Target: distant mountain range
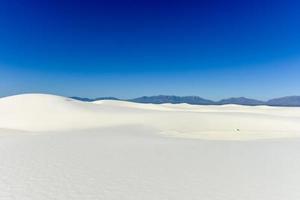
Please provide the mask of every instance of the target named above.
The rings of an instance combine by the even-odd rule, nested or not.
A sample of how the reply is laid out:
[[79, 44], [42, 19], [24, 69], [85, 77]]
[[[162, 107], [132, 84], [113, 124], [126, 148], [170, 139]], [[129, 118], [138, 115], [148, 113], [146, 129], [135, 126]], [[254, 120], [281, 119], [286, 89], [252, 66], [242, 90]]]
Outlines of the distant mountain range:
[[259, 100], [253, 99], [243, 97], [239, 97], [237, 98], [233, 98], [223, 99], [214, 103], [221, 105], [230, 104], [247, 105], [263, 105], [267, 103]]
[[268, 101], [267, 102], [268, 105], [277, 106], [300, 106], [300, 96], [287, 96], [289, 97], [284, 97], [272, 99]]
[[70, 97], [70, 98], [81, 101], [89, 102], [101, 100], [122, 100], [114, 97], [106, 97], [92, 98], [77, 97]]
[[219, 101], [214, 101], [207, 99], [202, 98], [198, 96], [180, 96], [160, 95], [155, 96], [145, 96], [137, 98], [129, 99], [120, 99], [113, 97], [103, 97], [91, 99], [92, 98], [72, 97], [71, 98], [82, 101], [90, 102], [100, 100], [120, 100], [139, 103], [151, 103], [155, 104], [170, 103], [177, 104], [182, 103], [186, 103], [194, 105], [223, 105], [230, 104], [245, 105], [254, 106], [259, 105], [282, 106], [300, 106], [300, 96], [290, 96], [272, 99], [267, 101], [262, 101], [243, 97], [223, 99]]
[[214, 103], [213, 101], [209, 100], [196, 96], [182, 96], [184, 97], [176, 96], [172, 96], [161, 95], [157, 96], [145, 96], [127, 100], [130, 101], [140, 103], [152, 103], [156, 104], [167, 103], [171, 103], [175, 104], [182, 103], [195, 104], [206, 105], [210, 105]]

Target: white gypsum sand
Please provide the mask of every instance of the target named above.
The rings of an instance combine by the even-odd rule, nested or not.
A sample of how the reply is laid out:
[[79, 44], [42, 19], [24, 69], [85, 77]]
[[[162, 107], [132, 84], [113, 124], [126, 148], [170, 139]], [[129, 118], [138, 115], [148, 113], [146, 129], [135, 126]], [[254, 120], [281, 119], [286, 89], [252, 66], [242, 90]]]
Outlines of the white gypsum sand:
[[300, 125], [299, 121], [300, 115], [300, 108], [277, 107], [261, 106], [241, 106], [235, 105], [213, 106], [202, 106], [183, 104], [174, 105], [170, 104], [154, 105], [156, 104], [143, 104], [120, 101], [105, 100], [93, 102], [82, 102], [59, 96], [39, 94], [27, 94], [8, 97], [0, 99], [0, 128], [5, 129], [36, 132], [81, 130], [128, 125], [143, 126], [154, 129], [156, 133], [174, 136], [183, 137], [217, 139], [252, 139], [286, 137], [296, 137], [300, 135]]
[[299, 156], [300, 148], [300, 108], [292, 108], [257, 106], [253, 107], [232, 105], [220, 106], [201, 106], [182, 104], [175, 105], [169, 104], [158, 105], [113, 101], [82, 102], [63, 97], [39, 94], [27, 94], [14, 96], [0, 99], [0, 199], [45, 200], [56, 199], [61, 200], [70, 199], [74, 200], [115, 199], [172, 199], [176, 200], [189, 199], [233, 200], [238, 199], [254, 200], [277, 199], [299, 200], [300, 195], [300, 160]]

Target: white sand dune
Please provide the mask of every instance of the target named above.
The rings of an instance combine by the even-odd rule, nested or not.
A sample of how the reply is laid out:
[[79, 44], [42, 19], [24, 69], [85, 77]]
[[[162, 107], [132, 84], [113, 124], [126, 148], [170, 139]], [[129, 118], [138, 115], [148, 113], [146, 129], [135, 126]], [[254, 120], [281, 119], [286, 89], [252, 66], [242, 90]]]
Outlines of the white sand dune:
[[198, 106], [183, 104], [176, 105], [168, 104], [160, 105], [144, 104], [116, 101], [101, 101], [86, 103], [58, 96], [39, 94], [25, 94], [0, 99], [0, 200], [107, 200], [181, 200], [185, 199], [194, 200], [202, 199], [213, 200], [267, 200], [300, 200], [300, 137], [300, 109], [262, 106], [253, 107], [232, 105], [220, 106]]
[[151, 104], [142, 104], [120, 101], [104, 100], [90, 103], [73, 100], [68, 98], [51, 95], [39, 94], [25, 94], [0, 99], [0, 129], [6, 129], [26, 131], [60, 131], [81, 130], [126, 125], [139, 125], [155, 129], [157, 133], [181, 137], [203, 138], [216, 139], [252, 139], [282, 137], [298, 137], [300, 134], [300, 108], [291, 108], [260, 106], [253, 107], [247, 106], [230, 105], [220, 106], [202, 106], [183, 104], [174, 105], [170, 104], [157, 105]]

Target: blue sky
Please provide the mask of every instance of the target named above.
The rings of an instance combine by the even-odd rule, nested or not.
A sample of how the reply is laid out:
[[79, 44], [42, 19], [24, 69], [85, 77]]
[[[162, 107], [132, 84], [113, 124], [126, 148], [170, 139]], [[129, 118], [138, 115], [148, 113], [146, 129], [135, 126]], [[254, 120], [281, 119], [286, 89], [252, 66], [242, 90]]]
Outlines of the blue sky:
[[149, 1], [137, 0], [62, 1], [2, 0], [0, 4], [0, 96], [4, 96], [22, 93], [35, 92], [49, 93], [67, 96], [83, 96], [87, 97], [108, 96], [127, 98], [145, 95], [167, 94], [184, 95], [196, 95], [213, 99], [235, 96], [244, 96], [261, 99], [290, 95], [300, 95], [300, 1], [240, 0], [173, 1], [153, 0]]

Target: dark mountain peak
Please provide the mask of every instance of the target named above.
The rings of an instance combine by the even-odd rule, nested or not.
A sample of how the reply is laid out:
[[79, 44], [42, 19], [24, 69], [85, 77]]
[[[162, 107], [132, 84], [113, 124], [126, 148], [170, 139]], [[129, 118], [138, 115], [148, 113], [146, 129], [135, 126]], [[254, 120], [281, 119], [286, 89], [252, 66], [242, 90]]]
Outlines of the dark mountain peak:
[[300, 106], [300, 96], [285, 96], [287, 97], [275, 98], [268, 101], [267, 102], [268, 105], [275, 106]]
[[93, 98], [89, 98], [75, 97], [70, 97], [70, 98], [81, 101], [90, 102], [100, 100], [120, 100], [120, 99], [113, 97], [105, 97]]
[[259, 100], [247, 98], [245, 97], [231, 97], [233, 98], [223, 99], [217, 102], [217, 104], [222, 104], [220, 105], [226, 104], [230, 104], [247, 105], [263, 105], [265, 102]]
[[128, 100], [131, 101], [141, 103], [152, 103], [156, 104], [169, 103], [175, 103], [173, 104], [183, 103], [196, 104], [209, 105], [214, 103], [213, 101], [209, 100], [196, 96], [186, 96], [180, 97], [182, 96], [168, 95], [158, 95], [156, 96], [145, 96]]
[[94, 101], [99, 100], [122, 100], [114, 97], [98, 97], [100, 98], [95, 98]]
[[95, 101], [92, 99], [83, 97], [79, 97], [73, 96], [75, 97], [71, 97], [69, 98], [73, 99], [81, 101], [88, 102]]

